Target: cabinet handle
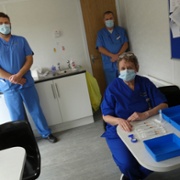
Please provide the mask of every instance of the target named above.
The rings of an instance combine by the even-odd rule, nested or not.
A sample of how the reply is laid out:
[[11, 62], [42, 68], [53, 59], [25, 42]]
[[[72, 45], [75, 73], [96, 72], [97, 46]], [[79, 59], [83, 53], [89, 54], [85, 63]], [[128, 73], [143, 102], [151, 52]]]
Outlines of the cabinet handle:
[[58, 87], [56, 83], [55, 84], [55, 85], [57, 92], [59, 99], [60, 97], [60, 95]]
[[51, 84], [51, 87], [53, 94], [55, 100], [56, 98], [55, 92], [53, 84]]

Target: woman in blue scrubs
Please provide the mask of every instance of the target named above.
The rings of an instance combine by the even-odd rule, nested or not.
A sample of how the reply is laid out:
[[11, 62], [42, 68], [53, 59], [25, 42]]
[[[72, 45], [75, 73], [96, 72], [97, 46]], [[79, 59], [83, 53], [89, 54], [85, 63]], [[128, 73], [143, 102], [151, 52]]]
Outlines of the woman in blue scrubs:
[[122, 179], [128, 179], [132, 180], [143, 179], [147, 177], [152, 171], [149, 170], [141, 166], [137, 161], [117, 134], [116, 129], [118, 125], [121, 127], [122, 131], [130, 132], [132, 130], [131, 121], [144, 120], [158, 113], [159, 110], [168, 107], [166, 99], [149, 79], [135, 74], [138, 72], [139, 66], [138, 61], [136, 57], [133, 53], [128, 52], [123, 54], [119, 57], [118, 63], [119, 73], [119, 77], [114, 80], [107, 88], [102, 102], [101, 107], [103, 118], [106, 123], [106, 130], [102, 136], [106, 139], [107, 144], [112, 154], [114, 160], [120, 170], [123, 174]]
[[30, 72], [30, 68], [33, 62], [33, 53], [28, 43], [24, 37], [16, 36], [11, 34], [11, 27], [10, 18], [4, 13], [0, 12], [0, 90], [4, 95], [6, 104], [10, 113], [12, 121], [21, 120], [26, 119], [24, 105], [26, 106], [35, 124], [40, 135], [44, 138], [49, 140], [50, 142], [55, 143], [57, 140], [57, 138], [51, 134], [51, 130], [49, 128], [41, 108], [38, 95], [34, 85], [34, 81], [32, 77]]
[[116, 77], [118, 77], [117, 61], [119, 56], [120, 55], [126, 51], [128, 47], [128, 41], [127, 36], [125, 31], [122, 27], [114, 25], [114, 17], [113, 12], [109, 11], [107, 11], [104, 13], [103, 20], [105, 25], [106, 26], [99, 31], [98, 32], [96, 44], [96, 47], [101, 54], [102, 58], [103, 68], [105, 75], [106, 83], [107, 85], [113, 81]]

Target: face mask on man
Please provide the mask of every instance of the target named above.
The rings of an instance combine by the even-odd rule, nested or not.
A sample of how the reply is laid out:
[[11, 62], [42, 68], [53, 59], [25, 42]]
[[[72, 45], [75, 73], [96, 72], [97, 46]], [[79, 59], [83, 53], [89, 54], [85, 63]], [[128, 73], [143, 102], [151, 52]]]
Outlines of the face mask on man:
[[112, 20], [106, 20], [105, 23], [106, 27], [111, 28], [114, 26], [114, 21]]
[[1, 33], [5, 35], [10, 34], [11, 31], [10, 24], [1, 24], [0, 27], [0, 33]]
[[120, 71], [120, 73], [119, 78], [126, 82], [130, 81], [134, 79], [136, 75], [136, 73], [133, 69], [129, 69], [129, 71], [127, 68], [126, 70]]

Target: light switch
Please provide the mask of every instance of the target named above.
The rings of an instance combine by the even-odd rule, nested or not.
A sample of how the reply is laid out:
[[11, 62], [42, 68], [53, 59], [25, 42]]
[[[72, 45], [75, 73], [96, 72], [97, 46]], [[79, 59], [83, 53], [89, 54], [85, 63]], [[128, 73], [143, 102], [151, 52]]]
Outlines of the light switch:
[[55, 38], [59, 38], [61, 35], [61, 31], [59, 30], [55, 30], [54, 32], [54, 36]]

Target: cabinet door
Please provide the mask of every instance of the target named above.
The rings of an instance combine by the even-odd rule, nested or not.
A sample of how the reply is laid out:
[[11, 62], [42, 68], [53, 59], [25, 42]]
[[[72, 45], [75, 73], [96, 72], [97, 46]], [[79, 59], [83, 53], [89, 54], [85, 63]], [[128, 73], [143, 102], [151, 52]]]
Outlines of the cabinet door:
[[44, 82], [38, 83], [35, 85], [38, 92], [41, 106], [48, 123], [49, 126], [58, 124], [62, 122], [62, 117], [59, 108], [58, 100], [57, 95], [57, 93], [54, 86], [53, 81], [48, 81]]
[[10, 115], [7, 107], [5, 103], [4, 96], [3, 94], [0, 94], [0, 124], [4, 124], [3, 123], [11, 121]]
[[85, 117], [92, 116], [92, 110], [90, 102], [89, 95], [86, 82], [85, 74], [83, 73], [84, 74], [80, 74], [72, 76], [62, 78], [55, 80], [54, 79], [54, 84], [57, 90], [57, 94], [58, 94], [60, 108], [63, 120], [63, 122], [70, 121], [78, 119]]

